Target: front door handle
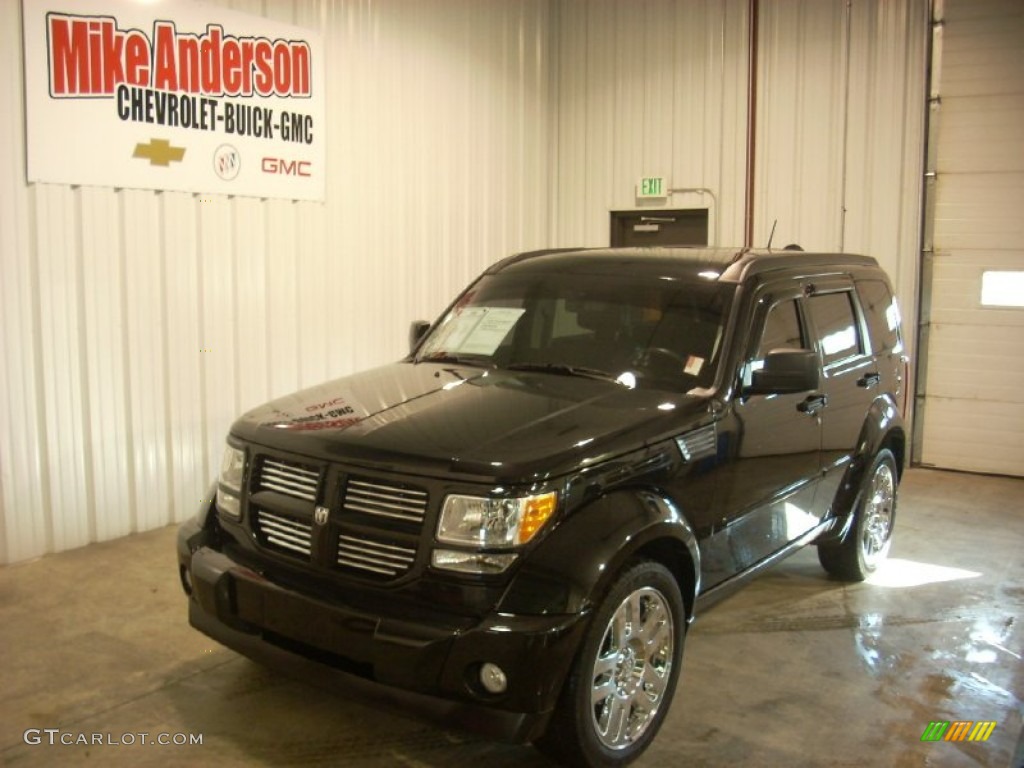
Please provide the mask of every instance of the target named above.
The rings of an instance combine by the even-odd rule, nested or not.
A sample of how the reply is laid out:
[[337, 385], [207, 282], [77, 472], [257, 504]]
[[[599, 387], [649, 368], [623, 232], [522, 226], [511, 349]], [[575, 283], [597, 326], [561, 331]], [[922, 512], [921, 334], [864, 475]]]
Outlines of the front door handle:
[[864, 388], [870, 388], [878, 384], [881, 379], [881, 375], [877, 372], [871, 372], [866, 374], [856, 381], [857, 386]]
[[808, 415], [815, 415], [818, 411], [827, 406], [827, 396], [824, 394], [811, 395], [806, 398], [797, 405], [797, 410]]

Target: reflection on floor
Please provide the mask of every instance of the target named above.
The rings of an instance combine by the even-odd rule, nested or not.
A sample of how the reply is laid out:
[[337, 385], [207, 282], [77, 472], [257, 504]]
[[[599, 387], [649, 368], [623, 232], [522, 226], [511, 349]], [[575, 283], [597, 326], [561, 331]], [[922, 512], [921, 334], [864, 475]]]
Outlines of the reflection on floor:
[[[902, 489], [892, 562], [869, 583], [849, 586], [827, 579], [808, 549], [700, 617], [688, 638], [681, 684], [661, 735], [637, 766], [1017, 766], [1024, 694], [1024, 515], [1024, 481], [911, 469]], [[344, 766], [544, 766], [550, 764], [528, 748], [491, 742], [374, 695], [300, 681], [262, 668], [209, 641], [186, 626], [185, 603], [175, 572], [173, 527], [0, 570], [0, 748], [5, 763], [17, 766], [91, 762], [105, 765]], [[934, 721], [996, 722], [988, 741], [921, 741]], [[143, 732], [153, 741], [161, 734], [202, 735], [202, 745], [140, 746]], [[101, 733], [105, 743], [60, 745]]]

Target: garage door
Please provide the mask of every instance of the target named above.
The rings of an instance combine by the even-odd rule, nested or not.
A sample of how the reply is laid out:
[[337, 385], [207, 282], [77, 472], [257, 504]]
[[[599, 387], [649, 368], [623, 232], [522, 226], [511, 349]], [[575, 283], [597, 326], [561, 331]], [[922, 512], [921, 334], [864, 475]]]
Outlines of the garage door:
[[932, 247], [935, 254], [923, 276], [922, 368], [918, 387], [919, 461], [944, 468], [1017, 475], [1024, 474], [1024, 160], [1024, 4], [1016, 0], [946, 0], [935, 5], [944, 23], [936, 34], [932, 93], [940, 98], [933, 107], [934, 195]]

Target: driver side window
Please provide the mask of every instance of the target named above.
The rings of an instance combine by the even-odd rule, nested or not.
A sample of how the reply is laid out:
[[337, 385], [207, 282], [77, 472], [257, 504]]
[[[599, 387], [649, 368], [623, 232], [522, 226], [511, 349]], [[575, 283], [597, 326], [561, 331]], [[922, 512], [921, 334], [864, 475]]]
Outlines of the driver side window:
[[752, 359], [743, 367], [743, 386], [750, 386], [753, 372], [760, 370], [764, 367], [764, 360], [769, 352], [780, 349], [810, 349], [805, 342], [803, 330], [796, 299], [787, 299], [774, 304], [768, 311], [757, 350]]
[[807, 347], [803, 340], [801, 323], [795, 298], [777, 303], [772, 306], [768, 313], [755, 360], [763, 365], [764, 357], [773, 350], [786, 348], [793, 349], [803, 349]]

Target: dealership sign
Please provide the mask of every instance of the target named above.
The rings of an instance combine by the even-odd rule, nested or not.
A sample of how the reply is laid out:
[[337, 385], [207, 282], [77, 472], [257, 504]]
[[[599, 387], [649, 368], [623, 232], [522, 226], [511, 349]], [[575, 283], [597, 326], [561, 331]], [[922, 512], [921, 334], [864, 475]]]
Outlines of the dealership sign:
[[325, 186], [324, 55], [320, 36], [308, 30], [194, 2], [132, 2], [128, 0], [24, 0], [28, 181], [314, 200], [323, 200]]

